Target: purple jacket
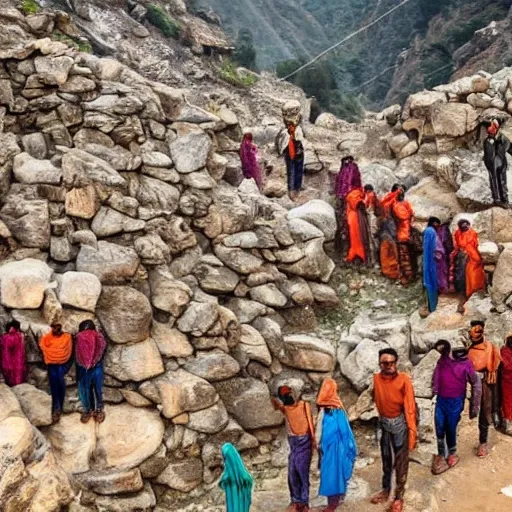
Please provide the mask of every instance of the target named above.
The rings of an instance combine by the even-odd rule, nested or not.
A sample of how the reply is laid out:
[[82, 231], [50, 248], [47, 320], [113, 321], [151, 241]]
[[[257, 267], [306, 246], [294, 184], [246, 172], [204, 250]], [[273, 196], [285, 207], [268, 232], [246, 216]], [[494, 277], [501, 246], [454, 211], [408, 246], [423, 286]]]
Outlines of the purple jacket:
[[468, 381], [472, 387], [472, 404], [480, 404], [482, 389], [481, 381], [478, 377], [471, 361], [467, 358], [459, 360], [455, 360], [448, 356], [442, 356], [438, 362], [433, 375], [433, 390], [434, 394], [444, 398], [457, 398], [465, 396]]

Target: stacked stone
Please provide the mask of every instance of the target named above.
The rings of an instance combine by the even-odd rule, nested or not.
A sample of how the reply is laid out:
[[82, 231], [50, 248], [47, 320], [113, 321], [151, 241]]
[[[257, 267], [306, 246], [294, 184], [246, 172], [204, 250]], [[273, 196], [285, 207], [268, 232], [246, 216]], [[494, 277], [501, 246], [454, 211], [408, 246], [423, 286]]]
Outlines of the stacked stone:
[[[30, 465], [37, 451], [36, 439], [46, 441], [45, 455], [52, 460], [33, 479], [59, 474], [54, 484], [64, 491], [30, 496], [20, 477], [0, 498], [0, 506], [21, 498], [50, 512], [69, 502], [74, 491], [83, 490], [84, 505], [101, 510], [145, 510], [155, 506], [158, 498], [175, 506], [191, 492], [201, 495], [220, 473], [220, 447], [226, 440], [259, 456], [260, 462], [271, 462], [269, 444], [276, 438], [283, 417], [271, 408], [270, 395], [283, 377], [292, 375], [302, 387], [310, 388], [335, 369], [335, 350], [329, 343], [309, 335], [283, 334], [288, 314], [318, 305], [336, 305], [336, 293], [326, 285], [335, 266], [322, 247], [334, 238], [336, 223], [333, 208], [319, 200], [290, 211], [260, 195], [254, 183], [245, 181], [238, 189], [223, 181], [238, 129], [236, 116], [226, 109], [214, 114], [187, 103], [184, 91], [148, 81], [119, 62], [75, 52], [62, 43], [32, 37], [25, 19], [16, 11], [9, 11], [12, 24], [7, 26], [0, 53], [0, 237], [6, 249], [0, 267], [0, 324], [11, 318], [19, 320], [27, 336], [30, 382], [11, 391], [4, 385], [0, 390], [1, 445], [14, 444], [13, 460]], [[62, 321], [64, 329], [73, 333], [84, 319], [94, 319], [110, 340], [105, 360], [106, 421], [100, 425], [81, 423], [74, 370], [67, 377], [68, 389], [63, 419], [51, 427], [49, 387], [36, 342], [54, 320]]]

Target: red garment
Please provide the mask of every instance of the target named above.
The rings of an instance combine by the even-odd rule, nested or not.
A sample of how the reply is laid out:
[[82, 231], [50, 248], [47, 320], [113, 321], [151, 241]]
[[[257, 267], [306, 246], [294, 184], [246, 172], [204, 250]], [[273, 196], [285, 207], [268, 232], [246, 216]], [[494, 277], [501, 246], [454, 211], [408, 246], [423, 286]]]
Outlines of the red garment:
[[95, 330], [85, 330], [80, 332], [76, 336], [76, 344], [75, 348], [76, 354], [76, 360], [79, 366], [88, 369], [92, 368], [97, 365], [101, 359], [106, 348], [106, 342], [103, 336]]
[[367, 210], [374, 210], [376, 209], [378, 204], [378, 200], [375, 192], [370, 191], [366, 191], [364, 197], [364, 203]]
[[503, 418], [508, 421], [512, 421], [512, 348], [506, 345], [501, 348], [501, 360], [502, 358], [501, 377], [502, 407]]
[[8, 332], [0, 337], [0, 366], [6, 382], [11, 387], [21, 384], [26, 381], [27, 371], [25, 356], [25, 350], [24, 337], [23, 333], [12, 328]]
[[472, 294], [485, 288], [486, 280], [483, 261], [478, 250], [479, 241], [477, 233], [471, 228], [464, 232], [459, 229], [455, 232], [454, 239], [454, 251], [452, 252], [451, 259], [452, 265], [459, 251], [465, 252], [469, 258], [466, 266], [466, 298], [470, 298]]
[[361, 233], [361, 229], [358, 212], [361, 204], [364, 204], [364, 194], [362, 189], [353, 189], [346, 197], [346, 217], [349, 230], [349, 245], [350, 249], [346, 258], [346, 262], [353, 262], [358, 256], [362, 261], [366, 262], [366, 253]]
[[316, 402], [318, 406], [323, 407], [328, 407], [338, 409], [342, 409], [343, 405], [341, 400], [338, 395], [338, 386], [335, 380], [331, 378], [326, 378], [323, 382], [319, 391]]
[[383, 198], [380, 203], [382, 211], [382, 216], [386, 218], [390, 216], [392, 209], [394, 205], [397, 201], [398, 196], [402, 189], [395, 190], [397, 191], [387, 193]]
[[397, 240], [400, 242], [409, 242], [411, 235], [411, 228], [412, 220], [414, 216], [414, 212], [410, 203], [404, 200], [405, 201], [397, 201], [393, 204], [392, 209], [393, 214], [396, 220], [397, 226]]
[[289, 156], [291, 160], [295, 160], [296, 153], [295, 146], [295, 126], [291, 125], [290, 124], [289, 130], [289, 134], [290, 136], [288, 145], [289, 155]]

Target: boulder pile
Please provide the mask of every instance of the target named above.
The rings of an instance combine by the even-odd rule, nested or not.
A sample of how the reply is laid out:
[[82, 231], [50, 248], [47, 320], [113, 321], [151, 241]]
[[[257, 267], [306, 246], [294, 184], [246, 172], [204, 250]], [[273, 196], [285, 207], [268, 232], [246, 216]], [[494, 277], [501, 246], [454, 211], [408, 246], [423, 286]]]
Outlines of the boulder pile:
[[[250, 450], [263, 464], [271, 461], [269, 445], [276, 437], [283, 419], [271, 406], [270, 397], [282, 375], [293, 374], [302, 386], [310, 387], [335, 369], [335, 348], [315, 336], [291, 333], [286, 319], [317, 304], [331, 306], [339, 299], [327, 284], [335, 266], [324, 250], [324, 242], [333, 240], [336, 224], [334, 209], [324, 202], [311, 202], [290, 211], [260, 194], [253, 182], [245, 181], [237, 188], [223, 180], [230, 159], [234, 158], [241, 131], [233, 111], [210, 112], [187, 102], [186, 91], [148, 80], [116, 60], [81, 53], [49, 38], [37, 39], [36, 15], [25, 17], [16, 10], [2, 10], [3, 25], [0, 52], [0, 329], [11, 318], [19, 320], [26, 335], [30, 372], [28, 382], [11, 390], [0, 385], [0, 449], [10, 451], [0, 466], [0, 509], [23, 501], [30, 510], [56, 511], [76, 497], [89, 510], [147, 510], [161, 501], [176, 510], [176, 504], [205, 492], [220, 473], [220, 445], [229, 440], [241, 451]], [[61, 422], [51, 426], [49, 387], [37, 341], [56, 319], [72, 334], [84, 319], [94, 319], [109, 341], [105, 362], [106, 421], [100, 425], [81, 423], [74, 370], [67, 375], [67, 397]]]

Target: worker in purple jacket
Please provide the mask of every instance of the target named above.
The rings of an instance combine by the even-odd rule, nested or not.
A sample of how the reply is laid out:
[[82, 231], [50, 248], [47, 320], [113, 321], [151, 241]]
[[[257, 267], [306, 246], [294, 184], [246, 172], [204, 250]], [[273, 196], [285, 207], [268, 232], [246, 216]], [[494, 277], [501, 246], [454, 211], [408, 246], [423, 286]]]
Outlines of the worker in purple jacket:
[[472, 392], [469, 415], [471, 420], [478, 416], [482, 390], [481, 382], [477, 375], [472, 362], [468, 357], [467, 349], [463, 348], [454, 349], [452, 353], [450, 342], [439, 339], [434, 348], [439, 351], [441, 355], [433, 374], [433, 391], [437, 398], [435, 412], [435, 423], [438, 448], [438, 455], [433, 457], [432, 474], [438, 475], [455, 466], [460, 461], [457, 452], [457, 428], [464, 406], [466, 395], [467, 383], [471, 384]]

